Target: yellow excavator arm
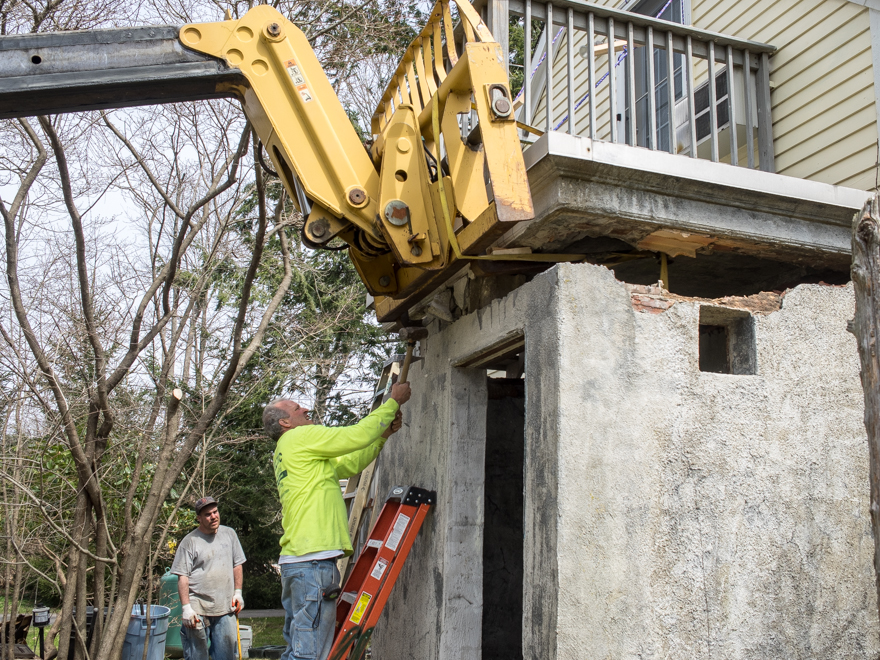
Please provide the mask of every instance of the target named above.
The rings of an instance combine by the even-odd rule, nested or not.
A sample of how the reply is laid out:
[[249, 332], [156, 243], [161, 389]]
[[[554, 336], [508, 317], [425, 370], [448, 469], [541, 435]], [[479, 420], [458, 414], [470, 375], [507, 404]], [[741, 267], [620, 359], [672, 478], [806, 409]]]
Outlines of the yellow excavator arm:
[[[0, 39], [0, 55], [11, 53], [7, 66], [0, 64], [0, 117], [33, 114], [38, 110], [53, 112], [223, 96], [239, 98], [281, 181], [305, 219], [303, 237], [311, 247], [322, 248], [335, 238], [349, 244], [350, 256], [368, 291], [375, 297], [379, 320], [397, 319], [409, 305], [462, 267], [467, 256], [480, 254], [511, 225], [534, 216], [502, 50], [467, 0], [438, 0], [426, 27], [408, 48], [371, 121], [373, 144], [367, 152], [303, 32], [271, 6], [256, 6], [239, 19], [183, 25], [176, 34], [179, 44], [169, 44], [181, 63], [176, 73], [170, 73], [163, 91], [136, 92], [147, 74], [117, 77], [115, 84], [127, 92], [116, 96], [84, 83], [52, 81], [27, 68], [52, 51], [97, 46], [72, 39], [51, 44], [38, 40], [52, 35]], [[56, 90], [65, 84], [90, 100], [75, 103], [76, 93]], [[40, 107], [32, 91], [41, 85], [46, 99]], [[191, 63], [192, 51], [210, 57]], [[458, 25], [454, 27], [450, 1], [457, 9]], [[185, 64], [192, 83], [181, 81]], [[124, 55], [123, 48], [109, 45], [110, 52]], [[31, 96], [14, 95], [30, 88]], [[17, 97], [21, 110], [12, 109]]]

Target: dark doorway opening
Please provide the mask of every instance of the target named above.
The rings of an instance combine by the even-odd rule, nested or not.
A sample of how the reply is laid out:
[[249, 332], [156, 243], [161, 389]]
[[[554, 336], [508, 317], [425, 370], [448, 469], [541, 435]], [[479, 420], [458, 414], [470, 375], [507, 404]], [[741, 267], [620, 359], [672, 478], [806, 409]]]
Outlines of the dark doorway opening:
[[491, 378], [487, 379], [488, 398], [486, 432], [484, 509], [482, 651], [482, 660], [521, 660], [523, 656], [522, 640], [523, 594], [523, 547], [524, 525], [523, 519], [525, 402], [524, 393], [525, 381], [521, 378]]

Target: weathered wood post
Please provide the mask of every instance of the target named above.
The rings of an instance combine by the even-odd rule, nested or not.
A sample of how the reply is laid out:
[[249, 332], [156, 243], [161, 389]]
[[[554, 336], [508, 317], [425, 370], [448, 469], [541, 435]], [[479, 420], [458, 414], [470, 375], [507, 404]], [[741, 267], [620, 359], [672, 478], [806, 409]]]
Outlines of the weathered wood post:
[[853, 258], [851, 272], [855, 295], [855, 316], [850, 328], [857, 340], [861, 366], [861, 380], [864, 393], [865, 411], [864, 420], [867, 433], [869, 449], [870, 511], [875, 548], [874, 553], [875, 584], [878, 592], [878, 616], [880, 616], [880, 359], [877, 348], [877, 338], [880, 333], [880, 207], [880, 200], [876, 195], [854, 218], [852, 244]]

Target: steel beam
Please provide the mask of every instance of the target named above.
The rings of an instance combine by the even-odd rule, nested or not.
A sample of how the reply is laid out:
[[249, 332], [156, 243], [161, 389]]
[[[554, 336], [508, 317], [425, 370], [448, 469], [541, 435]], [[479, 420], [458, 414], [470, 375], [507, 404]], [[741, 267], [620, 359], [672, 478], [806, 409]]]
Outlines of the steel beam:
[[83, 111], [236, 96], [235, 87], [243, 88], [247, 83], [239, 71], [228, 67], [225, 62], [183, 47], [178, 39], [178, 26], [160, 26], [135, 28], [20, 35], [0, 37], [0, 118]]

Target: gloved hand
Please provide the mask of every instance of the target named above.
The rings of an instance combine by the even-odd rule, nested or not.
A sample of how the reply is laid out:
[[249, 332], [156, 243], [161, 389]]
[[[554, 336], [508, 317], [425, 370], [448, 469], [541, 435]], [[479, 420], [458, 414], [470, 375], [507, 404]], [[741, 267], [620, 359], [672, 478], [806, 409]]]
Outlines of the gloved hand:
[[244, 601], [242, 597], [242, 589], [235, 589], [232, 601], [232, 606], [236, 614], [240, 613], [244, 608]]
[[182, 612], [183, 625], [190, 628], [195, 628], [200, 621], [199, 617], [194, 611], [190, 603], [183, 605]]

